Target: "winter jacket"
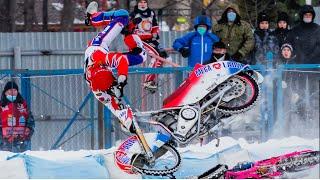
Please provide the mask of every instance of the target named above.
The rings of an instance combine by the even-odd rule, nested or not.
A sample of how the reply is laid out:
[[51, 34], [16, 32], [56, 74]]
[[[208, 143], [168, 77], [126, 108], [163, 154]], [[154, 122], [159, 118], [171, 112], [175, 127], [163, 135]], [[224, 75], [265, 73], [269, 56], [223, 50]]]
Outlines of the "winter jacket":
[[[238, 7], [235, 5], [231, 5], [226, 8], [217, 24], [213, 26], [213, 32], [217, 34], [217, 36], [221, 38], [223, 43], [224, 42], [227, 46], [227, 52], [231, 54], [229, 55], [233, 55], [237, 52], [238, 52], [244, 57], [248, 55], [252, 50], [254, 47], [254, 40], [253, 33], [249, 24], [248, 22], [242, 21], [240, 16]], [[237, 14], [235, 21], [231, 24], [228, 23], [227, 14], [228, 9], [230, 9], [230, 8], [235, 10]]]
[[134, 33], [138, 35], [143, 41], [150, 40], [153, 38], [159, 39], [159, 27], [157, 21], [155, 12], [149, 8], [143, 11], [138, 9], [138, 8], [139, 7], [135, 6], [134, 10], [131, 14], [130, 12], [130, 17], [131, 19], [140, 17], [141, 19], [142, 17], [142, 21], [138, 24], [137, 29], [135, 29]]
[[233, 60], [232, 59], [228, 53], [227, 52], [224, 56], [218, 59], [215, 57], [214, 58], [214, 54], [212, 54], [210, 60], [203, 64], [209, 64], [214, 62], [223, 61], [235, 61]]
[[254, 60], [249, 64], [266, 64], [268, 56], [267, 54], [271, 52], [273, 55], [273, 57], [272, 57], [274, 61], [278, 61], [279, 59], [279, 50], [278, 41], [276, 37], [272, 35], [271, 31], [269, 30], [265, 31], [258, 29], [257, 29], [254, 34], [255, 42], [255, 48], [253, 52], [254, 54]]
[[313, 14], [313, 19], [314, 21], [315, 14], [314, 10], [311, 5], [306, 5], [302, 7], [300, 14], [300, 21], [302, 22], [292, 29], [288, 36], [288, 40], [291, 45], [293, 46], [294, 52], [296, 55], [296, 62], [299, 64], [319, 64], [320, 62], [320, 26], [313, 22], [309, 23], [304, 23], [303, 20], [303, 15], [307, 12], [309, 12]]
[[288, 35], [290, 31], [289, 29], [282, 29], [278, 28], [274, 30], [271, 35], [275, 36], [277, 39], [279, 47], [281, 48], [282, 45], [288, 41]]
[[[0, 104], [0, 150], [6, 150], [14, 152], [22, 152], [29, 149], [27, 145], [30, 141], [32, 135], [34, 131], [34, 120], [32, 115], [28, 108], [25, 100], [23, 100], [22, 103], [18, 102], [11, 102], [4, 105], [1, 101]], [[29, 131], [28, 135], [25, 131]]]
[[199, 25], [205, 25], [207, 26], [207, 30], [204, 35], [202, 35], [196, 31], [188, 33], [182, 37], [175, 40], [173, 44], [173, 48], [178, 51], [179, 51], [183, 48], [185, 48], [189, 49], [190, 53], [188, 60], [188, 65], [189, 67], [193, 67], [198, 63], [203, 64], [210, 60], [212, 52], [212, 48], [215, 43], [219, 41], [219, 38], [214, 34], [208, 31], [211, 29], [212, 25], [211, 19], [209, 17], [201, 15], [202, 16], [197, 16], [194, 20], [194, 29], [196, 30]]
[[197, 32], [192, 32], [188, 33], [182, 37], [175, 40], [173, 44], [173, 48], [178, 51], [182, 48], [185, 47], [189, 48], [190, 52], [190, 54], [188, 60], [188, 65], [189, 67], [193, 67], [198, 63], [203, 64], [210, 60], [212, 52], [212, 47], [215, 43], [219, 41], [219, 37], [214, 34], [209, 32], [206, 32], [203, 36], [201, 35]]

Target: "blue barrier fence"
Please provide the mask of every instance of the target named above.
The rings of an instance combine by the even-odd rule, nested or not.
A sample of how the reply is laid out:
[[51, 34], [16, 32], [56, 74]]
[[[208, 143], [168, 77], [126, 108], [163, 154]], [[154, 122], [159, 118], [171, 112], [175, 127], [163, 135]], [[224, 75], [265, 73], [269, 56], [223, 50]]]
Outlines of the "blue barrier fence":
[[[294, 64], [280, 66], [275, 69], [272, 68], [272, 63], [265, 66], [263, 65], [251, 66], [255, 69], [261, 72], [264, 77], [272, 76], [272, 82], [264, 82], [262, 86], [262, 93], [266, 103], [260, 104], [260, 140], [264, 141], [271, 137], [276, 121], [278, 121], [281, 130], [285, 128], [285, 122], [284, 95], [282, 86], [283, 80], [283, 75], [287, 70], [298, 69], [308, 70], [309, 69], [313, 69], [318, 76], [318, 81], [314, 83], [319, 83], [320, 64], [302, 64], [298, 65]], [[85, 104], [90, 104], [91, 109], [90, 112], [91, 123], [85, 128], [91, 128], [91, 133], [95, 133], [95, 129], [93, 127], [95, 115], [94, 106], [95, 101], [93, 96], [90, 92], [86, 97], [77, 97], [79, 98], [84, 99], [77, 109], [70, 107], [66, 104], [50, 94], [41, 88], [30, 82], [30, 78], [38, 76], [43, 76], [48, 77], [56, 75], [82, 75], [83, 69], [68, 69], [66, 70], [0, 70], [0, 80], [9, 77], [18, 77], [21, 81], [21, 93], [27, 101], [29, 105], [32, 103], [38, 103], [31, 101], [33, 95], [31, 92], [31, 88], [36, 88], [66, 108], [70, 109], [74, 114], [69, 121], [60, 134], [61, 135], [56, 136], [56, 140], [52, 145], [52, 149], [58, 148], [60, 143], [64, 137], [65, 134], [72, 129], [72, 125], [75, 121], [81, 110]], [[152, 73], [161, 74], [176, 74], [175, 79], [176, 84], [180, 84], [182, 81], [183, 73], [191, 70], [192, 69], [187, 67], [169, 68], [161, 68], [157, 69], [136, 67], [129, 68], [129, 73], [132, 75], [154, 74]], [[105, 124], [106, 136], [111, 137], [112, 131], [112, 119], [109, 111], [105, 108]], [[108, 148], [113, 145], [111, 139], [106, 138], [105, 147]], [[271, 79], [265, 79], [268, 81]], [[130, 88], [130, 85], [126, 88]]]

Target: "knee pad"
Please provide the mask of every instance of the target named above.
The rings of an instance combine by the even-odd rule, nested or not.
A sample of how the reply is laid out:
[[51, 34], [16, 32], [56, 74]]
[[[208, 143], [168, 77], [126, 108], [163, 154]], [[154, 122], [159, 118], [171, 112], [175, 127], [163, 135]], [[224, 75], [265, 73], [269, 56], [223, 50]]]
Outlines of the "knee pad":
[[100, 67], [95, 67], [97, 68], [92, 68], [88, 70], [87, 77], [88, 81], [90, 82], [90, 86], [93, 91], [102, 91], [104, 92], [110, 89], [115, 81], [115, 79], [111, 71], [107, 69]]

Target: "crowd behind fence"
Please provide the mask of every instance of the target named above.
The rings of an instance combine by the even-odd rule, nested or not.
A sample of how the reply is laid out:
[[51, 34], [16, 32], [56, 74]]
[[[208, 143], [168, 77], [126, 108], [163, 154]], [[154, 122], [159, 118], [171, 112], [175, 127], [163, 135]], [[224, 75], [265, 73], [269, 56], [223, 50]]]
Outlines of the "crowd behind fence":
[[[67, 150], [98, 149], [97, 130], [98, 120], [97, 101], [92, 95], [84, 104], [85, 99], [90, 91], [85, 82], [82, 74], [83, 50], [86, 45], [86, 41], [94, 34], [90, 33], [22, 33], [10, 34], [0, 33], [0, 89], [2, 90], [5, 83], [12, 78], [20, 85], [24, 95], [30, 104], [36, 122], [35, 133], [32, 139], [32, 150], [50, 150], [59, 139], [58, 147]], [[294, 135], [309, 138], [319, 137], [319, 77], [320, 65], [283, 65], [275, 69], [271, 66], [253, 66], [264, 75], [265, 80], [262, 86], [262, 95], [261, 102], [252, 110], [240, 116], [233, 117], [242, 122], [226, 129], [225, 134], [238, 138], [243, 137], [251, 141], [263, 141], [267, 138]], [[130, 72], [128, 84], [125, 94], [132, 107], [141, 111], [152, 110], [161, 108], [162, 100], [175, 90], [184, 77], [186, 77], [188, 68], [181, 68], [175, 71], [169, 67], [157, 70], [161, 75], [159, 91], [154, 94], [150, 94], [142, 88], [142, 79], [145, 74], [156, 72], [149, 68], [135, 67]], [[112, 136], [112, 144], [126, 136], [121, 132], [117, 121], [112, 117], [113, 128], [105, 136]], [[181, 36], [178, 32], [162, 33], [162, 45], [169, 48], [175, 38]], [[173, 54], [173, 61], [185, 67], [186, 61], [178, 55]], [[76, 117], [80, 105], [85, 105]], [[113, 49], [121, 49], [121, 45], [116, 45]], [[64, 131], [64, 137], [59, 138]], [[70, 128], [65, 128], [70, 124]]]

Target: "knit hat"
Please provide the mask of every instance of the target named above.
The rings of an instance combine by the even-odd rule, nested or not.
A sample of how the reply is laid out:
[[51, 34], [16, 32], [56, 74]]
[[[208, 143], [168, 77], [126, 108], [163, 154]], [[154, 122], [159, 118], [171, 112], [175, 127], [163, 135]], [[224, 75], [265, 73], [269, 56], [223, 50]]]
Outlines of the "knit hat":
[[262, 12], [258, 14], [258, 24], [259, 24], [263, 21], [268, 21], [269, 23], [270, 19], [269, 16], [264, 12]]
[[8, 81], [10, 82], [7, 82], [4, 88], [3, 92], [5, 92], [10, 89], [17, 89], [15, 90], [19, 91], [18, 85], [13, 81]]
[[285, 12], [278, 12], [278, 15], [277, 22], [281, 21], [285, 21], [285, 22], [289, 23], [289, 17], [287, 13]]
[[226, 48], [225, 44], [221, 41], [217, 42], [213, 45], [213, 49], [214, 48], [226, 49]]
[[290, 49], [292, 53], [293, 49], [293, 47], [288, 43], [286, 43], [281, 46], [281, 51], [286, 47]]

